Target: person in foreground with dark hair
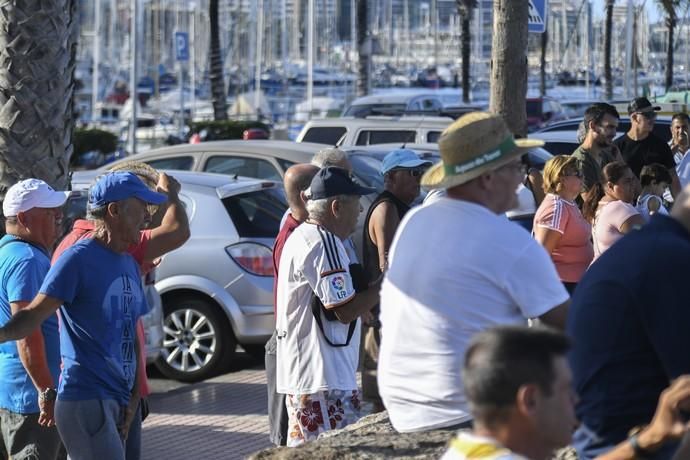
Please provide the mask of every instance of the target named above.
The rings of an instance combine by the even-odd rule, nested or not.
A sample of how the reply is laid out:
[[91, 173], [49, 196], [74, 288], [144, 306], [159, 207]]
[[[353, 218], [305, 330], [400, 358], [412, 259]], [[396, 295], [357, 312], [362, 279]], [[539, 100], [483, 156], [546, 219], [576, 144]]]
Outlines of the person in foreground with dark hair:
[[[556, 450], [569, 444], [577, 423], [574, 408], [577, 399], [572, 386], [572, 375], [565, 355], [570, 347], [570, 341], [564, 334], [548, 328], [538, 327], [502, 326], [477, 334], [472, 340], [465, 355], [463, 379], [466, 394], [474, 419], [473, 431], [461, 430], [452, 440], [442, 460], [527, 460], [546, 460], [552, 458]], [[596, 460], [630, 460], [654, 453], [667, 441], [681, 438], [688, 428], [688, 424], [682, 421], [678, 410], [690, 407], [690, 376], [681, 376], [662, 394], [654, 418], [648, 426]]]

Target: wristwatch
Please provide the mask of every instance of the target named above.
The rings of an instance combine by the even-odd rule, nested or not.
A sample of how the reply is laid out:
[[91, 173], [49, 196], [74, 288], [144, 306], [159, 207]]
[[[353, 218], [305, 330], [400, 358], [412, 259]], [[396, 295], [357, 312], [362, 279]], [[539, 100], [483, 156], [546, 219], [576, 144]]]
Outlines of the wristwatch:
[[633, 450], [634, 454], [635, 454], [635, 458], [640, 459], [650, 459], [654, 454], [650, 451], [645, 449], [640, 446], [638, 441], [638, 437], [641, 431], [640, 430], [628, 437], [628, 441]]
[[44, 402], [51, 402], [55, 401], [57, 396], [57, 392], [55, 388], [47, 388], [39, 392], [39, 402], [43, 403]]

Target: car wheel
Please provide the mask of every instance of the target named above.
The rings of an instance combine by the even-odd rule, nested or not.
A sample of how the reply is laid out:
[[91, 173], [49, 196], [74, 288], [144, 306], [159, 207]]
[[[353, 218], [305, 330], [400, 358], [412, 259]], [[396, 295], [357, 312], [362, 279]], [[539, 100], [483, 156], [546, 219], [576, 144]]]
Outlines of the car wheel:
[[165, 377], [185, 382], [197, 382], [218, 374], [224, 370], [234, 355], [236, 344], [232, 331], [219, 308], [202, 299], [186, 297], [164, 303], [164, 336], [162, 353], [155, 365]]

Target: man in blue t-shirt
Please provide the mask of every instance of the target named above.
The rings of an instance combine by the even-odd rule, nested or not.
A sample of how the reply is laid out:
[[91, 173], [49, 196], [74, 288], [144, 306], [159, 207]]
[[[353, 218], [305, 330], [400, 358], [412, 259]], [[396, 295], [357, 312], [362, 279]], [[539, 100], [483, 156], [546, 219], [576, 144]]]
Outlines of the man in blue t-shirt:
[[59, 307], [61, 318], [60, 345], [63, 366], [55, 409], [55, 420], [68, 454], [73, 459], [124, 459], [123, 440], [139, 401], [136, 392], [137, 358], [136, 321], [148, 308], [143, 295], [137, 264], [127, 251], [128, 247], [139, 242], [140, 232], [150, 218], [147, 204], [159, 205], [166, 201], [166, 195], [151, 191], [137, 176], [128, 172], [114, 172], [100, 177], [89, 191], [88, 209], [96, 224], [93, 238], [76, 243], [65, 251], [50, 269], [35, 299], [0, 329], [0, 342], [23, 337]]
[[[54, 420], [55, 389], [60, 373], [60, 356], [57, 315], [51, 314], [43, 323], [25, 338], [17, 342], [9, 342], [0, 344], [0, 424], [3, 442], [8, 456], [14, 459], [36, 458], [41, 459], [55, 459], [60, 445], [60, 439]], [[36, 295], [50, 266], [49, 251], [53, 248], [59, 232], [62, 216], [62, 208], [70, 192], [57, 192], [42, 180], [27, 179], [17, 183], [8, 189], [3, 204], [6, 235], [0, 239], [0, 325], [7, 323], [14, 314], [27, 306]]]
[[[670, 216], [656, 216], [640, 230], [627, 235], [608, 250], [590, 267], [575, 291], [567, 323], [567, 331], [575, 343], [569, 357], [574, 376], [575, 390], [579, 397], [577, 416], [582, 423], [573, 440], [581, 460], [588, 460], [609, 449], [627, 437], [631, 429], [650, 423], [660, 394], [674, 378], [690, 372], [690, 332], [690, 310], [685, 286], [690, 276], [690, 189], [686, 188], [679, 196]], [[671, 458], [664, 451], [659, 458]]]

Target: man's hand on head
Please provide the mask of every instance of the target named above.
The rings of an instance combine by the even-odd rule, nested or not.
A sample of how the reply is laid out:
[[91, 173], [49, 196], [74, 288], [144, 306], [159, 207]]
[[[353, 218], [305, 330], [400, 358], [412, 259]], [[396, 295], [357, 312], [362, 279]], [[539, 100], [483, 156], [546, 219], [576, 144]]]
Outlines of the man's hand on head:
[[180, 190], [181, 186], [179, 182], [175, 178], [164, 173], [159, 173], [159, 179], [155, 189], [159, 192], [167, 194], [168, 196], [172, 198], [177, 196]]

